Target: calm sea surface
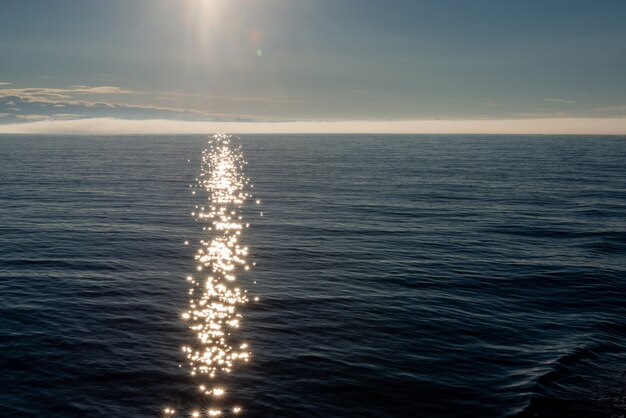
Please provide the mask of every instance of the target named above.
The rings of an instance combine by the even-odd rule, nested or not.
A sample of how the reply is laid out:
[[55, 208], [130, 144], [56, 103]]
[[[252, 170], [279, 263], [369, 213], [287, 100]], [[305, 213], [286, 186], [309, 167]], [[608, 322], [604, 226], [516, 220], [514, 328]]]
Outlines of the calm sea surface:
[[245, 417], [626, 417], [626, 137], [471, 136], [302, 136], [242, 136], [243, 174], [255, 186], [236, 215], [251, 226], [237, 235], [250, 270], [238, 267], [237, 287], [248, 293], [235, 303], [240, 326], [220, 348], [236, 340], [248, 344], [249, 361], [235, 361], [229, 374], [220, 369], [213, 381], [225, 393], [202, 394], [183, 348], [198, 341], [183, 316], [198, 299], [190, 299], [188, 275], [200, 276], [194, 254], [218, 234], [191, 214], [211, 190], [193, 187], [203, 170], [202, 153], [207, 147], [207, 136], [0, 136], [0, 415], [10, 417], [188, 417], [195, 410], [207, 417], [210, 408], [231, 417], [238, 406]]

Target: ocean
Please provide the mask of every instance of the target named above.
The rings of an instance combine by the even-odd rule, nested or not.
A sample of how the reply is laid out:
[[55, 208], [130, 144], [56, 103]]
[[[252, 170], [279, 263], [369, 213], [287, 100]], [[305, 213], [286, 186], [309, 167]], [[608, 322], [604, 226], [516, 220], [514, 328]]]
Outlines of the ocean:
[[385, 135], [245, 135], [226, 144], [204, 136], [54, 136], [1, 135], [0, 148], [0, 415], [8, 417], [186, 417], [193, 416], [306, 417], [626, 417], [626, 137], [575, 136]]

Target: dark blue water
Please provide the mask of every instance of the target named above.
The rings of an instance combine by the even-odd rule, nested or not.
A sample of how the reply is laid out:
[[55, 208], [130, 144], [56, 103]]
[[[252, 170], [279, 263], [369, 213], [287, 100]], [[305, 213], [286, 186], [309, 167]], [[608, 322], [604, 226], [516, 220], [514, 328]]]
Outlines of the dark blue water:
[[[250, 345], [251, 360], [220, 380], [249, 417], [566, 417], [624, 417], [626, 412], [626, 137], [460, 136], [246, 136], [241, 139], [254, 194], [263, 203], [244, 206], [245, 219], [252, 226], [241, 236], [257, 265], [241, 279], [252, 301], [244, 306], [241, 332]], [[180, 348], [192, 337], [180, 317], [188, 302], [186, 275], [193, 269], [195, 245], [204, 233], [190, 214], [195, 202], [188, 186], [197, 178], [205, 136], [59, 137], [0, 136], [0, 415], [9, 417], [160, 416], [168, 404], [185, 418], [200, 399]]]

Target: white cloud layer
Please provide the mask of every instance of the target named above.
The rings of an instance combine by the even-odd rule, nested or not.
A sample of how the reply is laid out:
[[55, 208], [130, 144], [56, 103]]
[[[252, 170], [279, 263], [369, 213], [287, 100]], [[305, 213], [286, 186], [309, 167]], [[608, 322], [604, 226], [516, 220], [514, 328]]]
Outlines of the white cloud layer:
[[94, 87], [82, 86], [72, 86], [67, 88], [41, 88], [37, 87], [29, 88], [6, 88], [0, 89], [0, 98], [6, 97], [9, 98], [17, 98], [25, 102], [46, 103], [51, 104], [75, 100], [76, 95], [110, 95], [129, 94], [133, 92], [118, 87], [108, 86], [98, 86]]
[[108, 118], [90, 118], [70, 120], [48, 120], [0, 125], [0, 133], [25, 134], [206, 134], [220, 132], [245, 134], [250, 133], [347, 133], [448, 134], [577, 134], [626, 135], [626, 118], [567, 118], [472, 120], [417, 120], [395, 121], [304, 121], [282, 122], [212, 122], [167, 120], [163, 119], [135, 120]]

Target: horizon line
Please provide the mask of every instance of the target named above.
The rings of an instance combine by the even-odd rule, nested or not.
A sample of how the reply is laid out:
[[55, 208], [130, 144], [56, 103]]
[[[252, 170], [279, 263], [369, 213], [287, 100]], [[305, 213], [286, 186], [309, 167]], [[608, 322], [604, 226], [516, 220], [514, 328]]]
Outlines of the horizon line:
[[127, 119], [104, 117], [63, 120], [51, 120], [5, 124], [0, 124], [0, 134], [101, 134], [208, 134], [219, 132], [234, 134], [418, 134], [489, 134], [500, 135], [511, 134], [534, 135], [626, 135], [626, 117], [608, 118], [572, 118], [482, 119], [425, 119], [403, 120], [352, 120], [338, 121], [226, 122], [173, 120], [171, 119]]

